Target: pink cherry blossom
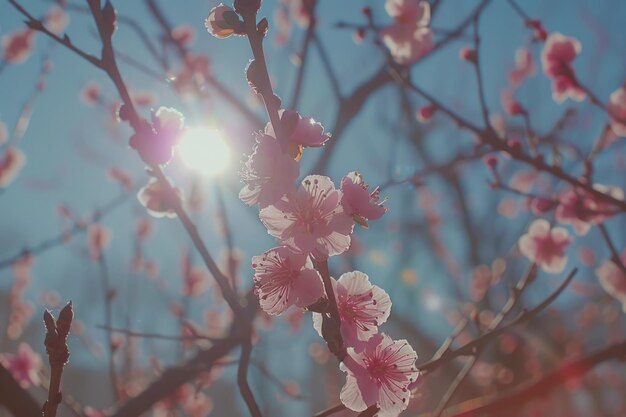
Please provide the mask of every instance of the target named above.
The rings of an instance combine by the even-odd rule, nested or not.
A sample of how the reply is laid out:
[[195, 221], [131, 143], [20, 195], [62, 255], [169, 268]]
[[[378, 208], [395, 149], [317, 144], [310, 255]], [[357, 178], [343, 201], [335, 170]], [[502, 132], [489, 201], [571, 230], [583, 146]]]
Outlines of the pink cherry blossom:
[[317, 260], [323, 260], [330, 256], [338, 255], [348, 249], [350, 242], [350, 236], [353, 230], [353, 221], [351, 217], [345, 214], [341, 204], [342, 192], [336, 189], [330, 178], [324, 176], [310, 175], [303, 180], [301, 185], [295, 193], [289, 193], [276, 203], [265, 208], [260, 211], [260, 218], [268, 230], [269, 234], [278, 238], [282, 243], [298, 253], [310, 254]]
[[[391, 300], [387, 293], [379, 287], [371, 284], [367, 275], [358, 271], [354, 271], [343, 274], [337, 281], [332, 280], [341, 322], [340, 330], [345, 345], [353, 348], [358, 352], [362, 351], [367, 341], [378, 332], [378, 327], [384, 323], [389, 316], [391, 308]], [[318, 333], [322, 336], [322, 315], [318, 313], [313, 313], [313, 324]]]
[[18, 148], [11, 146], [5, 147], [4, 155], [0, 155], [0, 188], [6, 187], [14, 180], [25, 163], [25, 156]]
[[545, 272], [552, 273], [558, 273], [564, 270], [568, 258], [565, 254], [565, 249], [572, 241], [566, 229], [559, 227], [551, 228], [549, 222], [543, 219], [537, 219], [531, 224], [527, 233], [520, 237], [518, 244], [522, 254], [541, 267]]
[[404, 0], [387, 0], [385, 4], [385, 8], [388, 14], [394, 18], [394, 23], [379, 32], [385, 44], [396, 62], [403, 65], [412, 63], [430, 51], [432, 47], [432, 33], [428, 26], [430, 22], [430, 7], [428, 1]]
[[[157, 218], [164, 217], [174, 218], [176, 215], [173, 202], [169, 200], [171, 197], [161, 185], [156, 178], [151, 178], [146, 186], [142, 187], [138, 192], [137, 197], [139, 201], [147, 210], [149, 214]], [[174, 188], [178, 198], [180, 199], [182, 193], [179, 188]]]
[[565, 36], [559, 33], [552, 33], [548, 37], [541, 54], [541, 61], [544, 72], [552, 81], [553, 98], [556, 102], [561, 103], [568, 97], [576, 101], [581, 101], [586, 97], [586, 93], [580, 86], [576, 78], [575, 72], [571, 64], [582, 49], [580, 42], [576, 39]]
[[417, 356], [415, 352], [405, 339], [395, 341], [382, 332], [370, 338], [362, 352], [358, 353], [352, 348], [348, 348], [348, 353], [339, 368], [347, 373], [346, 382], [340, 394], [340, 398], [343, 404], [351, 410], [359, 412], [363, 411], [372, 405], [376, 405], [380, 411], [376, 414], [380, 417], [397, 417], [399, 413], [406, 409], [411, 395], [410, 386], [417, 380], [419, 372], [415, 366]]
[[34, 47], [35, 35], [35, 31], [29, 28], [25, 28], [4, 36], [0, 39], [0, 43], [3, 50], [2, 59], [9, 63], [16, 64], [24, 62], [28, 58]]
[[172, 29], [171, 34], [173, 39], [179, 43], [184, 46], [191, 46], [195, 40], [196, 34], [195, 29], [191, 25], [185, 24]]
[[101, 93], [100, 86], [96, 83], [92, 81], [92, 82], [87, 83], [81, 91], [80, 97], [83, 102], [88, 105], [94, 105], [100, 102], [101, 98]]
[[514, 98], [513, 93], [510, 89], [505, 89], [501, 94], [501, 102], [503, 107], [507, 114], [511, 116], [520, 115], [526, 113], [521, 103]]
[[323, 285], [319, 273], [314, 269], [311, 261], [307, 255], [294, 253], [286, 247], [278, 247], [269, 250], [262, 255], [252, 257], [252, 266], [255, 271], [254, 279], [255, 291], [258, 297], [262, 309], [267, 313], [273, 315], [279, 315], [292, 305], [300, 307], [305, 307], [317, 301], [323, 294]]
[[130, 192], [134, 186], [134, 182], [131, 176], [125, 171], [119, 168], [113, 167], [108, 172], [108, 177], [112, 180], [120, 184], [125, 191]]
[[378, 220], [387, 210], [383, 205], [386, 199], [380, 201], [380, 191], [377, 186], [370, 194], [368, 185], [364, 181], [362, 176], [359, 172], [353, 171], [343, 178], [341, 185], [341, 190], [343, 194], [341, 202], [345, 213], [353, 218], [357, 223], [364, 227], [368, 227], [368, 220]]
[[[623, 310], [626, 314], [626, 276], [619, 267], [611, 260], [605, 260], [595, 271], [596, 275], [598, 278], [601, 285], [606, 292], [619, 301], [622, 305]], [[623, 251], [620, 259], [622, 264], [626, 264], [626, 251]]]
[[[615, 209], [611, 204], [599, 199], [591, 194], [583, 190], [574, 189], [570, 189], [559, 198], [559, 204], [556, 210], [556, 219], [559, 223], [572, 225], [577, 235], [586, 235], [592, 225], [601, 223], [610, 217]], [[622, 189], [617, 187], [609, 187], [599, 184], [595, 184], [593, 188], [619, 200], [624, 200], [624, 193]]]
[[428, 123], [432, 118], [437, 108], [433, 105], [428, 105], [418, 108], [418, 109], [416, 113], [416, 117], [419, 122], [424, 123]]
[[67, 14], [62, 7], [56, 6], [58, 5], [53, 5], [48, 12], [44, 20], [47, 28], [52, 32], [58, 35], [64, 31], [69, 22], [69, 18]]
[[534, 75], [536, 71], [536, 67], [532, 53], [528, 48], [521, 48], [516, 51], [515, 58], [516, 67], [509, 72], [509, 81], [513, 87], [517, 87], [522, 84], [523, 81], [530, 76]]
[[299, 164], [290, 156], [283, 153], [277, 140], [268, 135], [261, 134], [257, 137], [254, 149], [240, 173], [242, 180], [246, 185], [240, 190], [239, 197], [245, 204], [251, 205], [258, 204], [261, 209], [275, 203], [288, 193], [295, 189], [294, 185], [299, 173]]
[[184, 56], [184, 67], [178, 73], [171, 77], [173, 87], [176, 91], [184, 100], [188, 100], [198, 94], [211, 76], [210, 67], [210, 63], [207, 57], [194, 54], [190, 52]]
[[178, 142], [183, 131], [184, 117], [181, 113], [172, 108], [160, 107], [152, 116], [152, 125], [145, 124], [131, 138], [129, 143], [132, 148], [138, 151], [144, 162], [150, 165], [156, 164], [158, 165], [167, 163], [172, 157], [173, 148]]
[[224, 5], [225, 4], [220, 4], [211, 10], [209, 15], [205, 20], [205, 27], [210, 34], [218, 38], [226, 38], [239, 32], [237, 28], [233, 25], [233, 21], [238, 23], [238, 16], [232, 8]]
[[88, 245], [91, 258], [96, 261], [100, 259], [104, 250], [108, 247], [111, 239], [111, 233], [109, 229], [100, 224], [96, 223], [89, 226], [87, 231]]
[[42, 363], [41, 356], [32, 350], [28, 344], [24, 343], [19, 344], [16, 354], [0, 354], [0, 362], [9, 372], [17, 383], [23, 388], [27, 388], [30, 386], [38, 386], [41, 382], [38, 374], [42, 368]]
[[7, 142], [8, 136], [8, 128], [7, 130], [6, 124], [1, 121], [0, 122], [0, 145], [1, 145]]
[[[291, 144], [304, 147], [320, 147], [331, 138], [330, 134], [324, 132], [323, 126], [312, 118], [303, 118], [298, 112], [291, 110], [280, 110], [281, 124], [282, 133]], [[268, 123], [265, 129], [265, 134], [276, 137], [272, 124]]]
[[607, 107], [608, 112], [611, 118], [610, 126], [615, 134], [622, 137], [626, 137], [626, 87], [621, 87], [610, 95]]

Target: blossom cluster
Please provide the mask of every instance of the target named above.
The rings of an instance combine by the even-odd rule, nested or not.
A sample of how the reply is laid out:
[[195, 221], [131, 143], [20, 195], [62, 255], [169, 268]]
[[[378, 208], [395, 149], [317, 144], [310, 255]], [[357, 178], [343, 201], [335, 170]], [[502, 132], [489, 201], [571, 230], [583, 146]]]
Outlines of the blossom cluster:
[[[362, 411], [374, 404], [386, 415], [396, 415], [406, 407], [410, 396], [409, 386], [417, 379], [418, 372], [415, 366], [416, 354], [405, 340], [394, 341], [377, 328], [386, 321], [390, 313], [391, 301], [386, 292], [378, 286], [371, 284], [367, 275], [359, 271], [344, 273], [338, 280], [328, 277], [332, 292], [324, 284], [318, 265], [326, 262], [329, 257], [341, 254], [349, 248], [355, 223], [367, 228], [369, 221], [381, 218], [386, 211], [378, 189], [371, 191], [359, 172], [351, 172], [343, 178], [339, 190], [328, 176], [307, 175], [296, 189], [295, 184], [299, 174], [299, 159], [304, 148], [322, 146], [330, 137], [317, 122], [290, 110], [280, 111], [280, 132], [286, 136], [284, 144], [279, 141], [272, 126], [268, 124], [264, 131], [258, 133], [253, 150], [244, 164], [241, 175], [244, 184], [239, 197], [247, 205], [259, 205], [260, 219], [271, 235], [277, 238], [281, 245], [252, 258], [255, 290], [262, 308], [267, 314], [280, 315], [292, 306], [304, 308], [326, 303], [330, 296], [334, 296], [340, 321], [339, 332], [347, 353], [342, 359], [341, 369], [349, 374], [340, 398], [347, 407], [355, 411]], [[322, 309], [313, 313], [314, 328], [325, 338], [324, 321], [329, 319], [329, 311]]]

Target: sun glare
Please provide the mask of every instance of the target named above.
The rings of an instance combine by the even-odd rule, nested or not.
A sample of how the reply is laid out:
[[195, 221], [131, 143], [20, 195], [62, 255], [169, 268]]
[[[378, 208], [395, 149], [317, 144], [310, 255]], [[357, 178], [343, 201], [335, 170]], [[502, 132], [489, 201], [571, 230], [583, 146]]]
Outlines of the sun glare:
[[208, 177], [214, 176], [221, 172], [229, 165], [230, 159], [230, 150], [228, 146], [217, 130], [205, 128], [191, 128], [186, 130], [177, 147], [177, 153], [185, 166], [203, 176]]

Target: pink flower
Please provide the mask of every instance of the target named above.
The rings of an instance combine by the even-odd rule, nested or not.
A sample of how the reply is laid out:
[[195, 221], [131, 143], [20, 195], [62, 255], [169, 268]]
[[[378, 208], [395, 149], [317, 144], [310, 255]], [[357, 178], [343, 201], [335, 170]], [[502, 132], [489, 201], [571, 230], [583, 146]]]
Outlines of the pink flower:
[[23, 388], [27, 388], [30, 386], [38, 386], [40, 383], [38, 372], [42, 369], [42, 363], [41, 356], [33, 351], [27, 343], [20, 343], [16, 354], [0, 354], [0, 362], [9, 372], [17, 383]]
[[[618, 266], [611, 260], [605, 260], [595, 271], [601, 285], [606, 292], [616, 299], [622, 304], [623, 310], [626, 314], [626, 276]], [[624, 251], [620, 257], [622, 264], [626, 264], [626, 251]]]
[[385, 44], [396, 62], [403, 65], [412, 63], [419, 58], [429, 52], [432, 47], [432, 32], [428, 27], [430, 20], [430, 8], [429, 3], [425, 1], [407, 0], [387, 0], [385, 6], [386, 11], [395, 20], [393, 24], [381, 30], [380, 33]]
[[241, 34], [242, 30], [238, 16], [233, 9], [223, 4], [220, 4], [211, 10], [209, 15], [205, 20], [205, 27], [210, 34], [218, 38], [226, 38], [234, 34]]
[[52, 32], [58, 35], [65, 29], [69, 22], [69, 18], [66, 12], [60, 7], [56, 5], [53, 5], [48, 12], [46, 16], [44, 21], [48, 29]]
[[285, 195], [282, 199], [260, 211], [260, 218], [268, 230], [269, 234], [278, 238], [282, 243], [298, 253], [309, 254], [315, 259], [320, 260], [342, 253], [350, 246], [350, 236], [353, 230], [353, 223], [352, 218], [345, 214], [341, 204], [342, 192], [336, 189], [330, 178], [323, 176], [311, 175], [306, 177], [296, 192]]
[[101, 98], [101, 92], [100, 88], [98, 84], [94, 82], [89, 82], [81, 91], [81, 99], [85, 104], [90, 105], [94, 105], [100, 102]]
[[535, 74], [536, 68], [532, 53], [529, 49], [525, 48], [521, 48], [516, 51], [515, 58], [516, 67], [509, 74], [509, 82], [515, 87], [519, 86], [526, 78]]
[[8, 63], [17, 64], [25, 61], [33, 50], [35, 38], [35, 31], [29, 28], [25, 28], [21, 30], [1, 37], [0, 44], [2, 45], [3, 51], [2, 59]]
[[313, 264], [307, 255], [294, 253], [286, 247], [278, 247], [269, 250], [262, 255], [252, 257], [252, 266], [255, 271], [254, 280], [255, 292], [258, 297], [262, 309], [267, 313], [273, 315], [279, 315], [292, 305], [303, 307], [310, 305], [317, 301], [324, 293], [322, 281], [318, 272], [313, 268]]
[[0, 159], [0, 188], [7, 187], [14, 180], [25, 163], [25, 156], [19, 149], [9, 145], [5, 150], [4, 154]]
[[459, 58], [464, 61], [472, 62], [476, 62], [477, 60], [477, 51], [472, 48], [468, 47], [464, 47], [460, 49], [459, 54]]
[[552, 81], [553, 98], [556, 102], [560, 103], [569, 97], [576, 101], [582, 101], [586, 96], [586, 94], [577, 81], [574, 69], [571, 65], [574, 60], [581, 50], [581, 45], [579, 41], [573, 38], [567, 37], [559, 33], [552, 33], [548, 37], [541, 55], [541, 60], [544, 72]]
[[[169, 199], [171, 198], [166, 192], [156, 178], [150, 178], [148, 184], [140, 189], [137, 195], [139, 202], [147, 209], [148, 213], [157, 218], [164, 217], [175, 218], [176, 214], [174, 208], [174, 203]], [[178, 188], [174, 188], [178, 199], [180, 199], [182, 193]]]
[[125, 171], [119, 168], [113, 167], [108, 172], [108, 177], [112, 180], [118, 183], [122, 186], [125, 191], [130, 192], [133, 188], [134, 182], [131, 176]]
[[196, 36], [195, 29], [190, 25], [185, 24], [172, 29], [171, 34], [173, 39], [177, 42], [184, 46], [191, 46], [194, 41]]
[[552, 273], [559, 273], [564, 269], [567, 262], [567, 257], [564, 252], [566, 248], [572, 241], [566, 229], [559, 227], [551, 228], [550, 224], [545, 219], [536, 219], [530, 226], [528, 231], [525, 235], [521, 236], [518, 243], [522, 254], [541, 267], [545, 272]]
[[109, 229], [100, 224], [96, 223], [89, 226], [87, 233], [89, 251], [92, 259], [98, 261], [101, 257], [103, 252], [108, 246], [110, 242], [111, 238], [111, 233]]
[[[324, 132], [323, 126], [312, 118], [303, 118], [298, 112], [291, 110], [280, 110], [281, 124], [282, 133], [291, 144], [304, 147], [320, 147], [331, 138], [330, 134]], [[276, 137], [272, 124], [268, 123], [265, 129], [265, 134]]]
[[[610, 217], [615, 209], [611, 204], [603, 201], [583, 190], [571, 189], [559, 197], [559, 205], [556, 210], [556, 219], [559, 223], [572, 225], [577, 235], [586, 235], [592, 225], [601, 223]], [[593, 188], [619, 200], [624, 200], [624, 194], [623, 190], [617, 187], [609, 187], [599, 184], [595, 184]]]
[[210, 67], [210, 63], [207, 57], [193, 54], [189, 52], [184, 58], [184, 67], [176, 74], [172, 78], [172, 84], [177, 93], [184, 99], [186, 100], [201, 92], [202, 87], [206, 84], [207, 80], [211, 78]]
[[362, 175], [354, 170], [342, 179], [341, 190], [343, 194], [341, 202], [345, 213], [353, 218], [357, 223], [366, 228], [368, 227], [368, 220], [378, 220], [387, 210], [383, 205], [386, 200], [380, 201], [380, 191], [377, 186], [370, 194], [368, 185], [364, 181]]
[[524, 114], [525, 111], [521, 104], [513, 97], [513, 93], [510, 89], [505, 89], [501, 94], [501, 102], [504, 109], [510, 116], [514, 116]]
[[419, 108], [416, 113], [416, 117], [419, 122], [424, 123], [428, 123], [432, 118], [436, 110], [436, 106], [432, 105], [427, 105]]
[[0, 145], [1, 145], [7, 142], [8, 136], [8, 128], [7, 130], [6, 124], [1, 121], [0, 122]]
[[277, 202], [286, 194], [295, 189], [294, 184], [299, 174], [299, 164], [290, 156], [282, 152], [278, 141], [269, 135], [262, 134], [257, 137], [254, 149], [240, 173], [242, 180], [246, 184], [239, 193], [239, 199], [248, 205], [258, 204], [261, 209]]
[[145, 124], [138, 132], [131, 137], [129, 143], [132, 148], [138, 151], [143, 161], [149, 165], [158, 165], [168, 163], [172, 156], [173, 148], [178, 142], [183, 131], [184, 117], [181, 113], [172, 108], [160, 107], [152, 116], [152, 125]]
[[607, 109], [611, 119], [610, 125], [615, 134], [622, 137], [626, 137], [626, 90], [624, 87], [620, 87], [610, 95], [609, 102], [607, 105]]
[[375, 404], [379, 408], [378, 417], [396, 417], [402, 411], [407, 408], [411, 394], [410, 387], [417, 380], [419, 372], [415, 366], [417, 355], [406, 340], [393, 340], [384, 333], [373, 336], [365, 345], [365, 349], [360, 353], [356, 353], [354, 349], [348, 347], [348, 354], [340, 365], [340, 369], [347, 373], [346, 382], [340, 394], [340, 398], [343, 404], [351, 410], [360, 412]]
[[201, 295], [209, 288], [209, 279], [207, 275], [207, 271], [203, 268], [199, 267], [194, 267], [191, 262], [191, 259], [186, 251], [183, 251], [181, 259], [181, 270], [183, 282], [182, 294], [186, 297], [196, 297]]
[[[353, 348], [358, 352], [362, 351], [367, 341], [378, 332], [378, 327], [384, 323], [389, 316], [391, 308], [391, 300], [387, 293], [379, 287], [371, 284], [367, 275], [358, 271], [354, 271], [342, 274], [338, 281], [332, 280], [341, 321], [340, 331], [345, 345]], [[322, 314], [313, 312], [313, 324], [318, 333], [322, 336]]]

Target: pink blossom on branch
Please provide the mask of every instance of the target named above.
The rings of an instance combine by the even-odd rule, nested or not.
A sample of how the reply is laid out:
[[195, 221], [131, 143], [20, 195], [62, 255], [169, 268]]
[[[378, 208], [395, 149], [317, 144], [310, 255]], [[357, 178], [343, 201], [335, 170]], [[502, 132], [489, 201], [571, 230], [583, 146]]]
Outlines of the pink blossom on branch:
[[286, 247], [279, 247], [268, 250], [265, 254], [252, 257], [252, 266], [255, 271], [254, 280], [255, 292], [259, 299], [261, 308], [267, 313], [273, 315], [279, 315], [292, 305], [303, 307], [310, 305], [317, 301], [324, 293], [321, 277], [315, 269], [308, 255], [294, 253]]
[[[306, 118], [301, 116], [298, 112], [291, 110], [280, 110], [281, 124], [282, 133], [291, 145], [306, 147], [320, 147], [331, 138], [330, 134], [324, 132], [323, 126], [312, 118]], [[270, 122], [265, 127], [265, 133], [273, 137], [277, 137]]]
[[240, 22], [239, 17], [231, 7], [226, 6], [223, 4], [219, 4], [210, 11], [209, 15], [205, 20], [205, 27], [210, 34], [218, 38], [226, 38], [234, 34], [242, 34], [241, 22]]
[[7, 62], [13, 64], [23, 63], [29, 56], [33, 50], [35, 38], [35, 31], [29, 28], [26, 28], [4, 36], [0, 39], [0, 44], [3, 50], [2, 59]]
[[23, 388], [27, 388], [30, 386], [38, 386], [40, 383], [39, 373], [42, 368], [42, 363], [41, 356], [35, 352], [25, 343], [20, 343], [15, 354], [0, 354], [0, 362], [9, 372], [17, 383]]
[[184, 121], [184, 116], [179, 112], [172, 108], [160, 107], [152, 116], [152, 125], [147, 124], [130, 138], [129, 144], [133, 149], [137, 150], [144, 162], [149, 165], [158, 165], [167, 163], [172, 157], [173, 148], [178, 142], [183, 131]]
[[97, 223], [90, 225], [87, 231], [88, 245], [89, 250], [91, 258], [96, 261], [100, 259], [104, 250], [108, 247], [111, 239], [111, 233], [109, 229], [100, 224]]
[[580, 52], [582, 48], [580, 42], [574, 38], [567, 37], [559, 33], [552, 33], [549, 36], [541, 53], [541, 61], [544, 72], [552, 81], [553, 98], [556, 102], [561, 103], [568, 97], [576, 101], [583, 101], [587, 95], [578, 83], [575, 72], [572, 66], [572, 62]]
[[433, 43], [432, 38], [432, 33], [428, 26], [430, 22], [430, 7], [429, 3], [425, 1], [405, 0], [387, 0], [385, 4], [385, 8], [387, 12], [394, 20], [393, 24], [381, 30], [380, 34], [385, 44], [396, 62], [403, 65], [410, 64], [418, 59], [430, 51]]
[[304, 178], [301, 185], [295, 192], [289, 193], [272, 205], [260, 210], [260, 218], [268, 230], [269, 234], [279, 239], [283, 245], [287, 246], [297, 253], [310, 254], [315, 260], [324, 260], [331, 256], [340, 254], [348, 249], [354, 224], [352, 218], [345, 213], [341, 204], [342, 192], [336, 189], [330, 178], [317, 175], [311, 175]]
[[626, 88], [621, 87], [610, 95], [608, 104], [607, 105], [607, 109], [611, 120], [610, 124], [611, 128], [615, 134], [622, 137], [626, 137]]
[[509, 81], [513, 87], [518, 87], [527, 78], [535, 74], [536, 68], [532, 52], [526, 48], [521, 48], [516, 51], [515, 58], [516, 67], [509, 72]]
[[[577, 235], [586, 235], [592, 225], [602, 223], [612, 215], [615, 209], [610, 203], [606, 203], [598, 198], [583, 190], [575, 189], [570, 189], [559, 198], [559, 204], [556, 210], [556, 219], [559, 223], [572, 225]], [[593, 188], [599, 191], [612, 196], [614, 198], [620, 200], [624, 200], [624, 194], [623, 190], [617, 187], [610, 187], [599, 184], [595, 184]]]
[[341, 189], [343, 196], [341, 201], [344, 211], [347, 215], [352, 216], [355, 222], [366, 228], [368, 227], [368, 220], [376, 220], [382, 217], [387, 210], [383, 205], [386, 199], [380, 200], [380, 191], [377, 186], [370, 194], [368, 185], [364, 181], [362, 176], [359, 172], [353, 171], [343, 178], [341, 185]]
[[563, 271], [567, 262], [567, 257], [565, 254], [565, 249], [572, 241], [566, 229], [559, 227], [551, 228], [549, 222], [543, 219], [538, 219], [532, 222], [526, 235], [521, 236], [518, 243], [521, 253], [542, 268], [545, 272], [552, 273], [558, 273]]
[[[622, 305], [622, 309], [626, 314], [626, 276], [619, 267], [611, 260], [605, 260], [595, 271], [596, 275], [601, 285], [606, 292], [619, 301]], [[626, 265], [626, 251], [623, 251], [620, 259], [621, 263]]]
[[[137, 195], [139, 201], [147, 210], [149, 214], [157, 218], [164, 217], [175, 218], [176, 214], [174, 210], [174, 202], [171, 201], [171, 197], [161, 185], [156, 178], [150, 178], [148, 184], [140, 189]], [[176, 197], [180, 199], [182, 193], [179, 188], [175, 188]]]
[[379, 408], [378, 417], [397, 417], [399, 413], [406, 409], [411, 395], [410, 387], [417, 380], [419, 372], [415, 366], [417, 355], [405, 339], [395, 341], [385, 334], [381, 333], [374, 336], [366, 343], [365, 348], [362, 352], [356, 353], [354, 349], [348, 347], [348, 353], [339, 369], [347, 373], [346, 382], [340, 394], [341, 401], [348, 409], [359, 412], [363, 411], [374, 404]]
[[290, 156], [283, 153], [277, 140], [269, 135], [262, 134], [257, 137], [253, 152], [245, 163], [240, 173], [242, 180], [245, 184], [238, 196], [247, 205], [258, 205], [262, 209], [278, 201], [286, 194], [296, 189], [294, 185], [299, 173], [299, 164]]
[[15, 179], [25, 163], [25, 156], [19, 149], [9, 145], [4, 151], [4, 155], [0, 155], [0, 188], [6, 187]]
[[[367, 275], [359, 271], [345, 273], [336, 281], [332, 280], [337, 301], [338, 309], [341, 321], [340, 331], [345, 345], [353, 348], [358, 352], [362, 351], [367, 341], [378, 332], [378, 327], [386, 322], [391, 310], [391, 300], [387, 293], [379, 287], [371, 284]], [[313, 326], [322, 337], [322, 314], [313, 312]]]

